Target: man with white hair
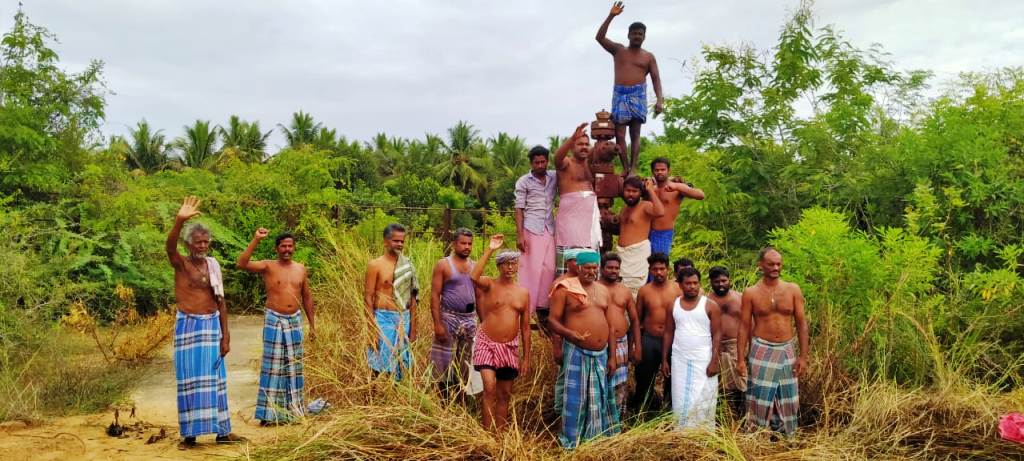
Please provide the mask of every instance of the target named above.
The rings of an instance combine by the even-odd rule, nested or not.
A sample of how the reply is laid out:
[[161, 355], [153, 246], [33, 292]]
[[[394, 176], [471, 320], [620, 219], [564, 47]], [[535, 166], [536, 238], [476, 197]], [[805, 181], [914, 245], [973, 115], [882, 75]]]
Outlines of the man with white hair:
[[174, 271], [177, 312], [174, 336], [174, 353], [180, 433], [183, 439], [177, 447], [182, 450], [195, 447], [197, 435], [216, 433], [216, 443], [242, 442], [246, 439], [232, 433], [227, 403], [226, 372], [223, 358], [231, 349], [221, 268], [214, 258], [206, 256], [211, 240], [210, 231], [200, 224], [194, 224], [186, 231], [185, 242], [189, 256], [183, 257], [178, 250], [178, 240], [185, 222], [199, 214], [199, 201], [194, 195], [185, 198], [166, 241], [166, 252]]

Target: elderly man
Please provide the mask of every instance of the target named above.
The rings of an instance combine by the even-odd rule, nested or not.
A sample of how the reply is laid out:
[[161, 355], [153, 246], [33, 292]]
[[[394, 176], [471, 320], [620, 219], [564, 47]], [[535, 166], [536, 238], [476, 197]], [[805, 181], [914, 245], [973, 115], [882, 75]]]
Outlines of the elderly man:
[[564, 386], [558, 398], [563, 399], [559, 406], [562, 419], [562, 429], [559, 435], [559, 441], [564, 447], [572, 449], [585, 441], [604, 435], [614, 435], [620, 431], [614, 393], [608, 380], [616, 366], [612, 326], [613, 320], [608, 306], [610, 296], [606, 287], [597, 282], [599, 257], [595, 251], [584, 251], [577, 255], [577, 261], [580, 271], [579, 277], [564, 279], [556, 286], [552, 299], [550, 323], [553, 330], [564, 338], [562, 372], [564, 376]]
[[300, 306], [305, 313], [310, 327], [310, 338], [315, 336], [314, 308], [305, 265], [291, 260], [295, 249], [295, 237], [286, 233], [275, 238], [276, 260], [251, 261], [251, 256], [261, 241], [269, 235], [268, 229], [259, 228], [248, 246], [238, 258], [237, 267], [243, 270], [261, 274], [267, 291], [267, 303], [263, 334], [264, 345], [255, 417], [264, 425], [282, 422], [289, 422], [305, 413], [303, 394], [304, 383], [303, 362], [303, 338]]
[[232, 433], [227, 403], [226, 376], [224, 357], [231, 349], [221, 267], [215, 259], [206, 255], [211, 241], [210, 231], [200, 224], [194, 224], [186, 231], [185, 242], [189, 255], [183, 258], [178, 249], [178, 240], [185, 222], [201, 214], [199, 210], [200, 201], [194, 195], [185, 198], [176, 216], [165, 245], [167, 255], [174, 272], [176, 304], [178, 308], [174, 333], [174, 360], [177, 388], [177, 401], [180, 433], [183, 439], [177, 447], [182, 450], [195, 447], [197, 435], [216, 433], [216, 443], [240, 442], [246, 440]]
[[[799, 396], [798, 379], [807, 369], [807, 358], [809, 347], [809, 329], [804, 313], [804, 298], [798, 284], [781, 280], [782, 255], [773, 247], [765, 247], [758, 254], [758, 265], [763, 277], [758, 283], [745, 289], [742, 296], [738, 348], [737, 371], [740, 376], [747, 379], [747, 422], [752, 427], [767, 427], [790, 436], [796, 433], [799, 410]], [[794, 349], [794, 340], [799, 339], [799, 357]]]
[[553, 215], [553, 204], [556, 193], [557, 183], [555, 171], [548, 169], [549, 159], [549, 150], [538, 145], [529, 151], [531, 171], [518, 179], [515, 184], [515, 218], [518, 241], [517, 246], [521, 253], [521, 263], [522, 269], [519, 274], [519, 283], [530, 292], [530, 312], [548, 309], [549, 293], [555, 272], [555, 225]]
[[471, 275], [472, 280], [481, 293], [479, 312], [482, 322], [476, 334], [473, 356], [473, 366], [480, 372], [484, 387], [482, 419], [486, 429], [502, 432], [508, 424], [508, 410], [514, 378], [528, 372], [530, 355], [529, 296], [528, 291], [516, 283], [519, 253], [514, 251], [503, 251], [497, 255], [495, 262], [499, 272], [499, 278], [483, 277], [483, 269], [491, 254], [502, 247], [504, 237], [500, 233], [491, 237], [489, 244]]
[[430, 307], [433, 322], [434, 338], [430, 353], [435, 377], [444, 396], [450, 397], [451, 390], [467, 381], [473, 341], [477, 329], [476, 316], [476, 295], [474, 285], [470, 275], [475, 266], [470, 257], [473, 246], [473, 233], [464, 227], [456, 230], [451, 254], [437, 261], [433, 270]]
[[383, 230], [385, 253], [369, 263], [364, 280], [364, 301], [370, 332], [370, 346], [367, 352], [369, 366], [376, 374], [385, 373], [400, 381], [405, 373], [411, 366], [411, 356], [408, 344], [416, 339], [415, 312], [418, 298], [419, 286], [413, 264], [403, 253], [406, 230], [401, 224], [391, 223]]

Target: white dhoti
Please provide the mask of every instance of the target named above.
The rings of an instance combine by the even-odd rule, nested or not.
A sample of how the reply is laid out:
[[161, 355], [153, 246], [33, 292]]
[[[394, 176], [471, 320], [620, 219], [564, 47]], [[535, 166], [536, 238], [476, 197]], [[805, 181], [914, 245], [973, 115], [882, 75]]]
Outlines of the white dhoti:
[[712, 357], [710, 323], [705, 309], [706, 297], [702, 297], [696, 307], [689, 311], [682, 309], [678, 298], [674, 303], [672, 313], [676, 326], [673, 337], [670, 369], [672, 410], [680, 428], [690, 428], [699, 427], [713, 429], [715, 425], [715, 414], [718, 391], [718, 376], [708, 377], [706, 372]]
[[620, 268], [620, 277], [624, 285], [631, 290], [634, 298], [636, 298], [638, 290], [647, 282], [649, 267], [647, 259], [651, 254], [651, 245], [649, 240], [644, 240], [625, 247], [616, 246], [616, 251], [622, 260]]

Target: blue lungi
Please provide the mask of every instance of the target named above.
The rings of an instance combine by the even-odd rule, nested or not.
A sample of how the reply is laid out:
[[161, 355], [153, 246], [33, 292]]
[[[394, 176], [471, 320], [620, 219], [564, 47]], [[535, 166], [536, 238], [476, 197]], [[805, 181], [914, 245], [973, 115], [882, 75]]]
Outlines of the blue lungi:
[[382, 334], [377, 343], [377, 352], [368, 347], [367, 355], [369, 366], [373, 371], [392, 374], [397, 381], [402, 379], [403, 371], [409, 369], [411, 365], [411, 356], [409, 348], [410, 314], [408, 310], [400, 311], [394, 311], [379, 309], [375, 309], [374, 313], [376, 322]]
[[220, 342], [222, 335], [219, 312], [201, 315], [189, 314], [177, 311], [174, 338], [174, 358], [177, 389], [177, 404], [181, 437], [191, 437], [211, 433], [223, 436], [231, 432], [226, 385], [226, 371], [223, 358], [220, 354]]
[[255, 418], [262, 421], [286, 422], [305, 413], [303, 394], [304, 383], [303, 368], [303, 337], [301, 311], [288, 315], [279, 313], [266, 309], [263, 333], [263, 351]]
[[615, 85], [613, 89], [612, 110], [612, 119], [615, 124], [625, 124], [637, 119], [641, 124], [646, 122], [647, 109], [646, 86], [646, 82], [629, 86]]

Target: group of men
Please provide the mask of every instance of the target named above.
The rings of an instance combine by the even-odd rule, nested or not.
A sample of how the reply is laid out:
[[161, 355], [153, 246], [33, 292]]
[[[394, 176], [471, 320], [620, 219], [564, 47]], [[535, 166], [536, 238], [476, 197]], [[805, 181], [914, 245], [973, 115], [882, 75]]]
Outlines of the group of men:
[[[196, 436], [213, 433], [217, 443], [241, 443], [246, 439], [232, 433], [228, 405], [225, 357], [230, 351], [230, 337], [224, 293], [223, 273], [217, 260], [206, 255], [212, 238], [209, 229], [200, 224], [193, 224], [185, 231], [184, 242], [189, 254], [182, 256], [177, 246], [185, 223], [200, 214], [198, 198], [185, 197], [166, 241], [166, 251], [174, 273], [177, 312], [174, 334], [174, 357], [180, 434], [184, 437], [177, 447], [183, 449], [196, 447]], [[237, 268], [262, 275], [267, 294], [263, 335], [263, 351], [255, 415], [262, 425], [285, 423], [303, 415], [306, 410], [303, 395], [303, 328], [301, 318], [304, 311], [309, 327], [309, 338], [315, 337], [315, 312], [305, 266], [292, 260], [295, 249], [295, 237], [287, 233], [275, 238], [276, 260], [252, 260], [252, 253], [269, 234], [267, 229], [259, 228], [248, 246], [238, 258]]]

